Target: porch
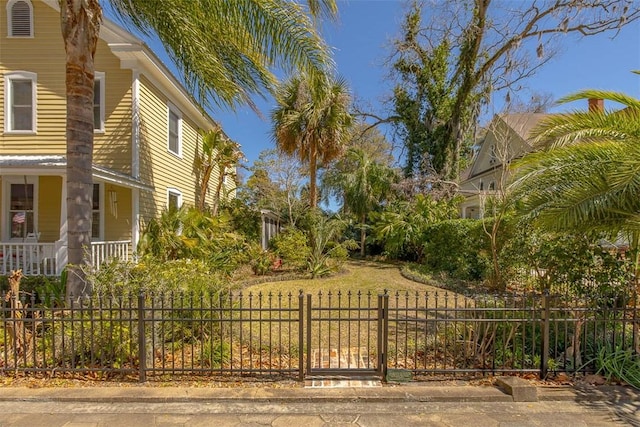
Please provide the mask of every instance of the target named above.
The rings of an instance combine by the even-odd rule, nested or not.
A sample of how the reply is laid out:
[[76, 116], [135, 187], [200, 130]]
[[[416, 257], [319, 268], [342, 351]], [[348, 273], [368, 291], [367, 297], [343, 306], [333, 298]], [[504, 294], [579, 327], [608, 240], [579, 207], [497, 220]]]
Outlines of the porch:
[[[51, 276], [60, 275], [66, 264], [66, 247], [61, 240], [53, 243], [25, 242], [0, 242], [0, 275], [8, 275], [13, 270], [22, 269], [24, 276], [36, 276], [40, 275]], [[132, 245], [130, 239], [121, 241], [92, 241], [89, 253], [91, 265], [98, 269], [106, 262], [112, 259], [129, 260]]]

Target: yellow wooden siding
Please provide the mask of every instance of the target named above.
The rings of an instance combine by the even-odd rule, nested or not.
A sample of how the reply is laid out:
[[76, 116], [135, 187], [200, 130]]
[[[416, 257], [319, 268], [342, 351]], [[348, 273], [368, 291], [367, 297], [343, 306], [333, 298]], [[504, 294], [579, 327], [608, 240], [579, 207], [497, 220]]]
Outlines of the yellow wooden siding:
[[120, 70], [120, 60], [111, 54], [105, 42], [100, 40], [96, 56], [96, 71], [105, 72], [105, 131], [94, 133], [94, 163], [127, 174], [131, 174], [132, 154], [132, 83], [133, 75], [131, 70]]
[[62, 178], [58, 176], [40, 176], [38, 182], [38, 230], [41, 242], [53, 242], [59, 239], [62, 186]]
[[[110, 184], [105, 184], [104, 199], [104, 239], [107, 241], [112, 241], [131, 240], [132, 194], [130, 189]], [[117, 201], [117, 207], [112, 210], [110, 197], [110, 192], [115, 192], [115, 196]]]
[[[0, 6], [0, 70], [2, 74], [14, 71], [29, 71], [37, 74], [37, 133], [29, 135], [4, 134], [4, 102], [0, 102], [0, 154], [54, 154], [61, 155], [66, 153], [66, 137], [65, 130], [66, 108], [65, 71], [65, 52], [61, 34], [59, 13], [41, 1], [32, 1], [34, 13], [34, 38], [7, 38], [6, 3]], [[106, 85], [105, 108], [106, 133], [96, 134], [94, 143], [95, 163], [99, 164], [124, 172], [129, 172], [131, 168], [131, 89], [132, 74], [130, 70], [120, 70], [120, 59], [111, 53], [106, 43], [100, 39], [96, 54], [96, 71], [105, 72]], [[4, 100], [4, 82], [0, 82], [0, 100]]]
[[199, 135], [198, 130], [194, 123], [182, 112], [182, 153], [180, 157], [168, 151], [168, 105], [171, 101], [145, 77], [141, 76], [140, 83], [140, 154], [141, 177], [144, 182], [154, 185], [155, 191], [151, 194], [141, 191], [141, 214], [146, 217], [156, 216], [166, 207], [167, 199], [167, 188], [177, 189], [182, 195], [182, 202], [192, 206], [195, 202], [195, 195], [197, 190], [196, 175], [194, 171], [193, 164], [196, 148], [199, 143]]

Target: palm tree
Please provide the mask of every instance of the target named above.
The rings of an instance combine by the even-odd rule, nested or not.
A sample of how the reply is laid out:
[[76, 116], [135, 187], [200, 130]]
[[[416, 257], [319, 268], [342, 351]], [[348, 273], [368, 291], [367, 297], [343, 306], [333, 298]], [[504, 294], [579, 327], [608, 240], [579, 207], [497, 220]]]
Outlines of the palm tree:
[[[311, 73], [322, 72], [330, 62], [328, 52], [306, 11], [314, 17], [323, 15], [334, 17], [337, 11], [335, 0], [309, 0], [306, 10], [296, 2], [284, 0], [235, 0], [231, 2], [216, 0], [110, 0], [110, 4], [117, 15], [130, 25], [146, 34], [156, 34], [183, 75], [187, 86], [204, 106], [214, 103], [234, 107], [241, 104], [251, 104], [251, 95], [275, 88], [276, 79], [270, 69], [275, 66], [286, 69], [301, 68]], [[90, 294], [80, 266], [85, 263], [83, 248], [90, 244], [92, 193], [93, 109], [94, 59], [102, 18], [102, 9], [98, 0], [60, 0], [61, 24], [66, 54], [67, 129], [67, 164], [68, 260], [71, 269], [67, 285], [67, 295]]]
[[[515, 164], [514, 182], [509, 186], [514, 198], [521, 201], [522, 210], [538, 225], [545, 229], [555, 231], [565, 230], [582, 232], [595, 231], [603, 233], [614, 239], [622, 234], [626, 235], [632, 248], [637, 250], [640, 233], [640, 100], [619, 93], [589, 90], [564, 98], [559, 102], [567, 102], [583, 99], [598, 98], [622, 104], [625, 108], [618, 111], [603, 111], [575, 112], [551, 116], [540, 124], [534, 131], [535, 141], [544, 150], [529, 155]], [[636, 254], [636, 272], [639, 264]]]
[[348, 149], [343, 159], [341, 159], [331, 173], [325, 175], [324, 184], [330, 188], [333, 195], [342, 200], [344, 211], [353, 213], [360, 222], [361, 233], [360, 244], [361, 257], [365, 255], [366, 228], [367, 214], [382, 204], [391, 191], [391, 186], [396, 175], [393, 169], [381, 163], [376, 162], [368, 152], [361, 148], [353, 147]]
[[197, 207], [200, 211], [204, 211], [205, 207], [206, 198], [212, 173], [217, 168], [218, 172], [215, 184], [212, 212], [212, 216], [217, 216], [220, 204], [220, 199], [222, 195], [222, 189], [226, 177], [230, 176], [235, 178], [235, 166], [244, 157], [238, 143], [234, 142], [225, 135], [221, 128], [217, 128], [203, 133], [202, 138], [201, 153], [195, 160], [194, 165], [200, 177]]
[[351, 100], [345, 80], [322, 75], [303, 74], [289, 79], [280, 86], [276, 93], [277, 106], [272, 112], [272, 136], [280, 150], [287, 155], [296, 155], [302, 163], [309, 166], [309, 197], [311, 209], [317, 207], [317, 170], [320, 165], [325, 165], [340, 156], [349, 137], [349, 132], [353, 119], [349, 109]]

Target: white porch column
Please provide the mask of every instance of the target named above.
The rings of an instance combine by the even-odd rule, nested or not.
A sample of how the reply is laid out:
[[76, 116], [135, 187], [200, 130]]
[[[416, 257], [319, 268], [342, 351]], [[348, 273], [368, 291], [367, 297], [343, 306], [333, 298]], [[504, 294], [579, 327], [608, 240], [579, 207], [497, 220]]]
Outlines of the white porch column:
[[67, 251], [68, 243], [67, 207], [67, 187], [66, 183], [67, 179], [66, 175], [62, 175], [61, 199], [59, 240], [55, 242], [56, 271], [56, 275], [60, 275], [62, 272], [68, 261]]

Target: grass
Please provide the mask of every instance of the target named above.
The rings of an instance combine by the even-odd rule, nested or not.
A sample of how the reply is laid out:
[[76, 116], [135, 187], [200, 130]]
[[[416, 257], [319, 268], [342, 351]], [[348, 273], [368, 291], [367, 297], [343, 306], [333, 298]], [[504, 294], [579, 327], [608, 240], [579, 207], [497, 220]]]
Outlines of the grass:
[[345, 271], [328, 278], [294, 280], [264, 283], [243, 288], [243, 293], [251, 292], [255, 294], [261, 293], [264, 295], [281, 293], [286, 295], [290, 292], [296, 296], [301, 289], [306, 294], [317, 295], [320, 291], [324, 294], [330, 292], [335, 295], [339, 292], [345, 295], [349, 292], [366, 294], [370, 291], [373, 296], [382, 293], [386, 290], [392, 295], [396, 292], [424, 293], [428, 292], [433, 293], [438, 292], [444, 294], [443, 290], [437, 287], [414, 282], [403, 277], [400, 273], [400, 266], [396, 264], [365, 261], [350, 261], [344, 265]]

